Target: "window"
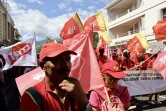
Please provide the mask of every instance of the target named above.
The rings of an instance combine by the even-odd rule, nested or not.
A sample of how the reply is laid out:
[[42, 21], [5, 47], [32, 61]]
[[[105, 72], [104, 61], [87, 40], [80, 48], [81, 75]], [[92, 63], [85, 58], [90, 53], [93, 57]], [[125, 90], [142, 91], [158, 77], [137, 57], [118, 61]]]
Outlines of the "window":
[[8, 33], [7, 40], [9, 40], [10, 42], [11, 34], [11, 25], [8, 21]]
[[166, 9], [163, 9], [163, 20], [166, 20]]
[[137, 22], [135, 25], [135, 30], [138, 30], [139, 28], [139, 26]]

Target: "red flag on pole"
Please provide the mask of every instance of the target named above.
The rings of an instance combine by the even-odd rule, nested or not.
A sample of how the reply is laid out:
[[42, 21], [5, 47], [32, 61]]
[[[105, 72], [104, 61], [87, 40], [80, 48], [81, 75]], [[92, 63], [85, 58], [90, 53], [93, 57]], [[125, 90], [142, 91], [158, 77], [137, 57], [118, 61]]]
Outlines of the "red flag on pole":
[[64, 39], [68, 39], [73, 37], [75, 35], [83, 31], [84, 29], [83, 25], [77, 13], [76, 13], [72, 16], [73, 17], [69, 19], [65, 24], [62, 30], [61, 29], [60, 37]]
[[138, 53], [143, 50], [147, 48], [148, 48], [148, 44], [145, 37], [141, 34], [139, 33], [137, 33], [136, 36], [135, 36], [127, 42], [126, 47], [126, 48], [129, 52]]
[[155, 34], [156, 40], [158, 40], [158, 41], [166, 39], [166, 20], [162, 21], [158, 21], [156, 25], [152, 27]]
[[153, 68], [157, 70], [159, 72], [160, 72], [164, 79], [165, 81], [166, 77], [166, 51], [163, 52], [158, 54], [158, 55], [153, 64]]
[[97, 60], [95, 54], [92, 44], [91, 39], [93, 37], [93, 33], [92, 28], [89, 28], [71, 38], [66, 40], [64, 40], [63, 44], [69, 48], [69, 49], [74, 51], [78, 53], [77, 54], [76, 57], [74, 54], [71, 58], [72, 62], [72, 67], [70, 75], [71, 76], [78, 79], [80, 81], [81, 85], [83, 88], [85, 92], [86, 92], [91, 89], [98, 88], [104, 86], [103, 80], [101, 74]]
[[104, 19], [103, 14], [100, 10], [100, 12], [90, 17], [85, 21], [84, 25], [85, 29], [91, 26], [92, 24], [93, 26], [93, 31], [105, 31], [106, 29], [106, 25]]

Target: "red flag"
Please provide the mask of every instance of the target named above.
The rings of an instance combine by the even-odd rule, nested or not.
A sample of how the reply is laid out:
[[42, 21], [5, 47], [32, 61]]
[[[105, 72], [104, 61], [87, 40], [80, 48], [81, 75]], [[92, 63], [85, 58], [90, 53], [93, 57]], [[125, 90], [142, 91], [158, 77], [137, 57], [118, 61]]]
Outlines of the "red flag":
[[39, 67], [21, 76], [16, 78], [16, 83], [19, 90], [21, 97], [22, 95], [26, 89], [29, 89], [27, 88], [32, 87], [42, 80], [43, 80], [43, 79], [45, 76], [45, 74], [43, 70]]
[[90, 17], [85, 21], [84, 25], [85, 29], [92, 25], [93, 25], [93, 30], [96, 31], [105, 31], [106, 29], [105, 21], [104, 20], [103, 14], [100, 10], [100, 12]]
[[148, 44], [145, 37], [139, 33], [137, 33], [136, 36], [135, 36], [127, 42], [126, 47], [126, 48], [129, 52], [138, 53], [143, 50], [147, 48], [148, 46]]
[[153, 30], [155, 34], [156, 40], [158, 40], [158, 41], [166, 39], [166, 21], [158, 21], [156, 25], [154, 27], [153, 25]]
[[153, 64], [153, 68], [157, 70], [159, 72], [160, 72], [164, 79], [165, 81], [166, 77], [166, 51], [163, 52], [158, 54], [158, 55]]
[[77, 54], [76, 57], [74, 54], [71, 58], [72, 63], [72, 67], [71, 71], [70, 76], [77, 78], [79, 80], [84, 91], [86, 92], [91, 89], [98, 88], [104, 86], [103, 80], [101, 74], [97, 60], [95, 55], [94, 48], [93, 50], [91, 39], [93, 36], [92, 28], [89, 28], [71, 38], [66, 40], [64, 40], [63, 44], [69, 48], [69, 49], [74, 51], [78, 53]]
[[69, 19], [65, 24], [62, 30], [61, 29], [60, 37], [64, 39], [68, 39], [73, 37], [75, 35], [79, 33], [84, 30], [84, 28], [80, 19], [77, 13], [76, 13], [72, 16], [73, 17]]
[[99, 54], [99, 50], [100, 48], [104, 48], [104, 52], [105, 50], [104, 55], [107, 55], [108, 51], [107, 50], [107, 44], [103, 38], [101, 32], [99, 32], [99, 40], [95, 51], [97, 54], [98, 56]]

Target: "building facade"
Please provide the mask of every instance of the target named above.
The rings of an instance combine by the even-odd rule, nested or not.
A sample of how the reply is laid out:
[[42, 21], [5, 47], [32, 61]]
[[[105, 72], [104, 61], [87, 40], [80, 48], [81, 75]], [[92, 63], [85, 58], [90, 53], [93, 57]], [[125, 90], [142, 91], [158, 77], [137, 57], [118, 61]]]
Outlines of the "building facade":
[[135, 36], [135, 34], [139, 32], [143, 34], [146, 38], [150, 46], [149, 48], [153, 48], [154, 51], [163, 50], [165, 45], [165, 42], [163, 41], [157, 42], [155, 39], [155, 35], [154, 35], [152, 27], [160, 20], [164, 20], [162, 19], [166, 18], [166, 0], [114, 0], [106, 6], [105, 9], [107, 9], [107, 13], [108, 25], [107, 27], [109, 36], [111, 37], [113, 41], [112, 46], [113, 49], [116, 49], [115, 45], [117, 46], [121, 45], [124, 46], [127, 42], [129, 40], [133, 37]]
[[7, 9], [8, 7], [8, 5], [7, 0], [0, 0], [0, 45], [3, 45], [8, 46], [13, 44], [14, 42], [14, 22], [9, 14]]

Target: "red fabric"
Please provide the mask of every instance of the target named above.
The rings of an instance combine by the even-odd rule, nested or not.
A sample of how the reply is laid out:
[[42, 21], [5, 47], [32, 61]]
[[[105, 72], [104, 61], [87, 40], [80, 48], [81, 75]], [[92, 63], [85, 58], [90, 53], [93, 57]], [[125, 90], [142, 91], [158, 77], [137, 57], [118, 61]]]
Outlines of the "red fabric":
[[136, 53], [132, 53], [129, 55], [131, 55], [130, 59], [136, 64], [138, 63], [138, 59], [137, 61], [138, 57]]
[[[150, 54], [145, 54], [145, 58], [147, 65], [148, 63], [151, 59], [149, 58], [150, 56]], [[148, 59], [148, 60], [147, 61], [147, 59]]]
[[61, 29], [60, 37], [64, 39], [68, 39], [73, 37], [75, 35], [81, 32], [81, 30], [79, 28], [79, 24], [77, 24], [77, 22], [72, 18], [70, 18], [65, 24], [62, 30]]
[[[71, 111], [69, 103], [69, 99], [68, 96], [66, 96], [64, 104], [64, 107], [62, 104], [62, 103], [57, 95], [46, 85], [44, 80], [42, 80], [42, 81], [33, 87], [41, 94], [43, 102], [44, 107], [44, 111], [64, 111], [63, 107], [66, 109], [64, 110], [66, 111]], [[39, 106], [36, 105], [31, 98], [27, 93], [24, 93], [22, 97], [21, 102], [20, 111], [41, 111], [41, 108], [40, 110]], [[76, 107], [76, 111], [78, 110]]]
[[133, 67], [134, 67], [134, 62], [133, 61], [129, 59], [128, 62], [128, 64], [127, 64], [125, 59], [123, 57], [122, 62], [121, 64], [123, 69], [129, 69]]
[[154, 60], [155, 59], [150, 59], [147, 66], [149, 67], [147, 68], [152, 68]]
[[165, 32], [166, 28], [166, 21], [162, 20], [164, 21], [158, 21], [154, 27], [153, 25], [153, 30], [155, 34], [156, 40], [158, 40], [158, 41], [166, 39], [166, 30]]
[[107, 62], [108, 60], [107, 56], [104, 55], [102, 56], [99, 55], [98, 58], [100, 62], [101, 60], [101, 64], [102, 62], [103, 64]]
[[39, 61], [41, 62], [45, 57], [54, 57], [63, 52], [67, 52], [66, 51], [71, 53], [72, 54], [76, 55], [77, 54], [73, 51], [69, 50], [63, 45], [59, 43], [48, 43], [44, 44], [44, 45], [41, 50], [40, 53]]
[[94, 15], [90, 17], [85, 21], [84, 25], [85, 29], [86, 29], [91, 26], [93, 26], [93, 31], [100, 31], [100, 26], [99, 28], [97, 20], [96, 15]]
[[[118, 96], [122, 103], [125, 105], [129, 103], [131, 99], [130, 95], [127, 88], [126, 90], [125, 90], [121, 96], [121, 94], [124, 89], [124, 86], [122, 86], [118, 84], [114, 90], [115, 91], [113, 91], [109, 89], [108, 90], [107, 88], [109, 97], [114, 96]], [[104, 101], [101, 97], [100, 97], [101, 96], [105, 98], [104, 96], [105, 94], [104, 88], [99, 88], [101, 89], [98, 89], [95, 91], [93, 91], [91, 93], [90, 98], [89, 100], [92, 106], [99, 107], [100, 111], [102, 111], [102, 105]], [[99, 97], [99, 94], [100, 94], [101, 95]], [[97, 93], [96, 91], [99, 91], [97, 92], [99, 93]], [[100, 93], [99, 92], [100, 90], [100, 92], [102, 93]]]
[[104, 55], [102, 56], [99, 55], [98, 58], [99, 66], [101, 70], [104, 64], [105, 63], [109, 60], [107, 56]]
[[141, 70], [147, 70], [147, 64], [145, 63], [143, 63], [140, 67]]
[[153, 63], [153, 68], [157, 70], [159, 72], [160, 72], [164, 79], [165, 81], [166, 77], [166, 51], [165, 51], [161, 53], [159, 53], [157, 57]]
[[86, 92], [92, 88], [95, 87], [99, 87], [103, 85], [104, 87], [104, 83], [101, 74], [100, 70], [92, 44], [91, 38], [93, 38], [93, 32], [92, 28], [89, 28], [76, 35], [72, 38], [70, 39], [64, 40], [63, 44], [69, 48], [69, 49], [74, 51], [77, 52], [77, 56], [73, 55], [74, 56], [71, 56], [72, 63], [72, 67], [70, 75], [71, 76], [78, 79], [84, 91]]
[[95, 51], [97, 54], [98, 55], [99, 55], [99, 51], [102, 47], [104, 50], [104, 55], [107, 55], [108, 51], [107, 48], [107, 44], [101, 35], [100, 35], [99, 39], [98, 44]]
[[138, 54], [140, 51], [144, 50], [143, 45], [142, 47], [141, 43], [137, 37], [136, 35], [135, 37], [134, 37], [127, 42], [126, 46], [125, 46], [128, 51], [131, 52]]
[[106, 73], [111, 75], [112, 76], [116, 78], [122, 78], [126, 77], [126, 74], [122, 71], [121, 70], [118, 63], [117, 62], [113, 60], [110, 60], [104, 64], [101, 71], [102, 73]]
[[45, 76], [45, 74], [43, 70], [39, 67], [21, 76], [16, 78], [16, 83], [18, 87], [21, 97], [22, 95], [26, 89], [29, 89], [27, 88], [32, 87], [41, 81]]

